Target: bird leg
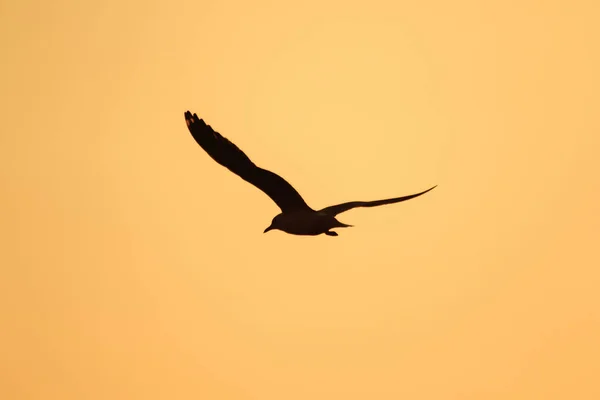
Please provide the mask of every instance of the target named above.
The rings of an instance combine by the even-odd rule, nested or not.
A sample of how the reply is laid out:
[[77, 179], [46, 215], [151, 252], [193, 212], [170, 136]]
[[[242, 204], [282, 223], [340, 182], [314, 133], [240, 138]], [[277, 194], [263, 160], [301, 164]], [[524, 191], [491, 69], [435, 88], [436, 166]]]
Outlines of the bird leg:
[[326, 231], [325, 234], [329, 236], [338, 236], [338, 234], [334, 231]]

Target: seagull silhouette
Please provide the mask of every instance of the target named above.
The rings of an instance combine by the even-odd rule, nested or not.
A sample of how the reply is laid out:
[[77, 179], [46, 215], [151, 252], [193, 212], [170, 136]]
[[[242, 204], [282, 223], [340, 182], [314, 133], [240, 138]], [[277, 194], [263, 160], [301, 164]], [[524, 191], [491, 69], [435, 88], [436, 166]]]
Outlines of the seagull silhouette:
[[341, 213], [357, 207], [372, 207], [405, 201], [422, 195], [435, 188], [436, 185], [422, 192], [406, 196], [374, 201], [353, 201], [327, 207], [317, 211], [312, 209], [295, 189], [285, 180], [277, 174], [259, 167], [252, 162], [246, 154], [230, 141], [214, 130], [195, 114], [192, 115], [190, 111], [186, 111], [184, 115], [189, 131], [198, 144], [218, 163], [264, 192], [280, 207], [281, 213], [274, 217], [269, 227], [265, 228], [264, 233], [276, 229], [295, 235], [309, 235], [313, 236], [323, 234], [330, 236], [338, 236], [337, 232], [330, 229], [353, 226], [338, 221], [335, 217]]

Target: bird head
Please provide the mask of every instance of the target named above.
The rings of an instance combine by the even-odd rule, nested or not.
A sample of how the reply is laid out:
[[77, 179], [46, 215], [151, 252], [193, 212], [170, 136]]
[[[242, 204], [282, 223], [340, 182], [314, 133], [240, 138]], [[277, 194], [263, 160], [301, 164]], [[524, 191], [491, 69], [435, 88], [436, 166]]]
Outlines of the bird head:
[[278, 215], [273, 218], [273, 219], [270, 226], [265, 229], [263, 233], [265, 233], [271, 230], [278, 229], [279, 229], [280, 218], [280, 215]]

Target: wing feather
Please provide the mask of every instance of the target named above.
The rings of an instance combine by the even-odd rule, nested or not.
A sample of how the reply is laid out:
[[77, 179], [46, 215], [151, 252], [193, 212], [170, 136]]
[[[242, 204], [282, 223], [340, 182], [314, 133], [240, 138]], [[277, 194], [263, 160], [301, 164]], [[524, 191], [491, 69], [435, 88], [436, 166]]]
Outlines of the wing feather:
[[422, 195], [437, 187], [437, 185], [422, 192], [415, 194], [394, 198], [372, 201], [358, 201], [348, 202], [340, 204], [327, 207], [318, 211], [327, 214], [334, 216], [354, 208], [361, 207], [372, 207], [396, 203], [408, 200]]
[[311, 209], [296, 190], [284, 179], [278, 175], [255, 165], [246, 154], [233, 143], [217, 132], [196, 115], [187, 111], [185, 115], [186, 123], [191, 134], [196, 141], [215, 161], [243, 179], [260, 189], [276, 203], [283, 212], [287, 212], [306, 209]]

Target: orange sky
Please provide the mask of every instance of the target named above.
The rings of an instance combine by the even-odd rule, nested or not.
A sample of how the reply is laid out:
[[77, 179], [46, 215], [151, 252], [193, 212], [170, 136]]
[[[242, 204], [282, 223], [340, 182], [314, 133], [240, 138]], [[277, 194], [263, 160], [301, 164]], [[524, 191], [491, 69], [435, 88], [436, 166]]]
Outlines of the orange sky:
[[[358, 3], [325, 0], [297, 2], [235, 1], [111, 1], [89, 3], [66, 0], [54, 2], [11, 1], [0, 4], [1, 84], [2, 272], [0, 283], [0, 399], [287, 399], [544, 399], [600, 399], [600, 280], [598, 248], [600, 189], [598, 151], [600, 147], [599, 8], [597, 1], [373, 1]], [[279, 210], [268, 197], [212, 161], [189, 136], [182, 114], [189, 108], [238, 145], [259, 165], [274, 170], [292, 183], [315, 209], [350, 200], [369, 200], [415, 193], [438, 183], [436, 190], [407, 203], [347, 212], [338, 218], [357, 227], [340, 230], [338, 238], [290, 236], [278, 231], [262, 233]]]

